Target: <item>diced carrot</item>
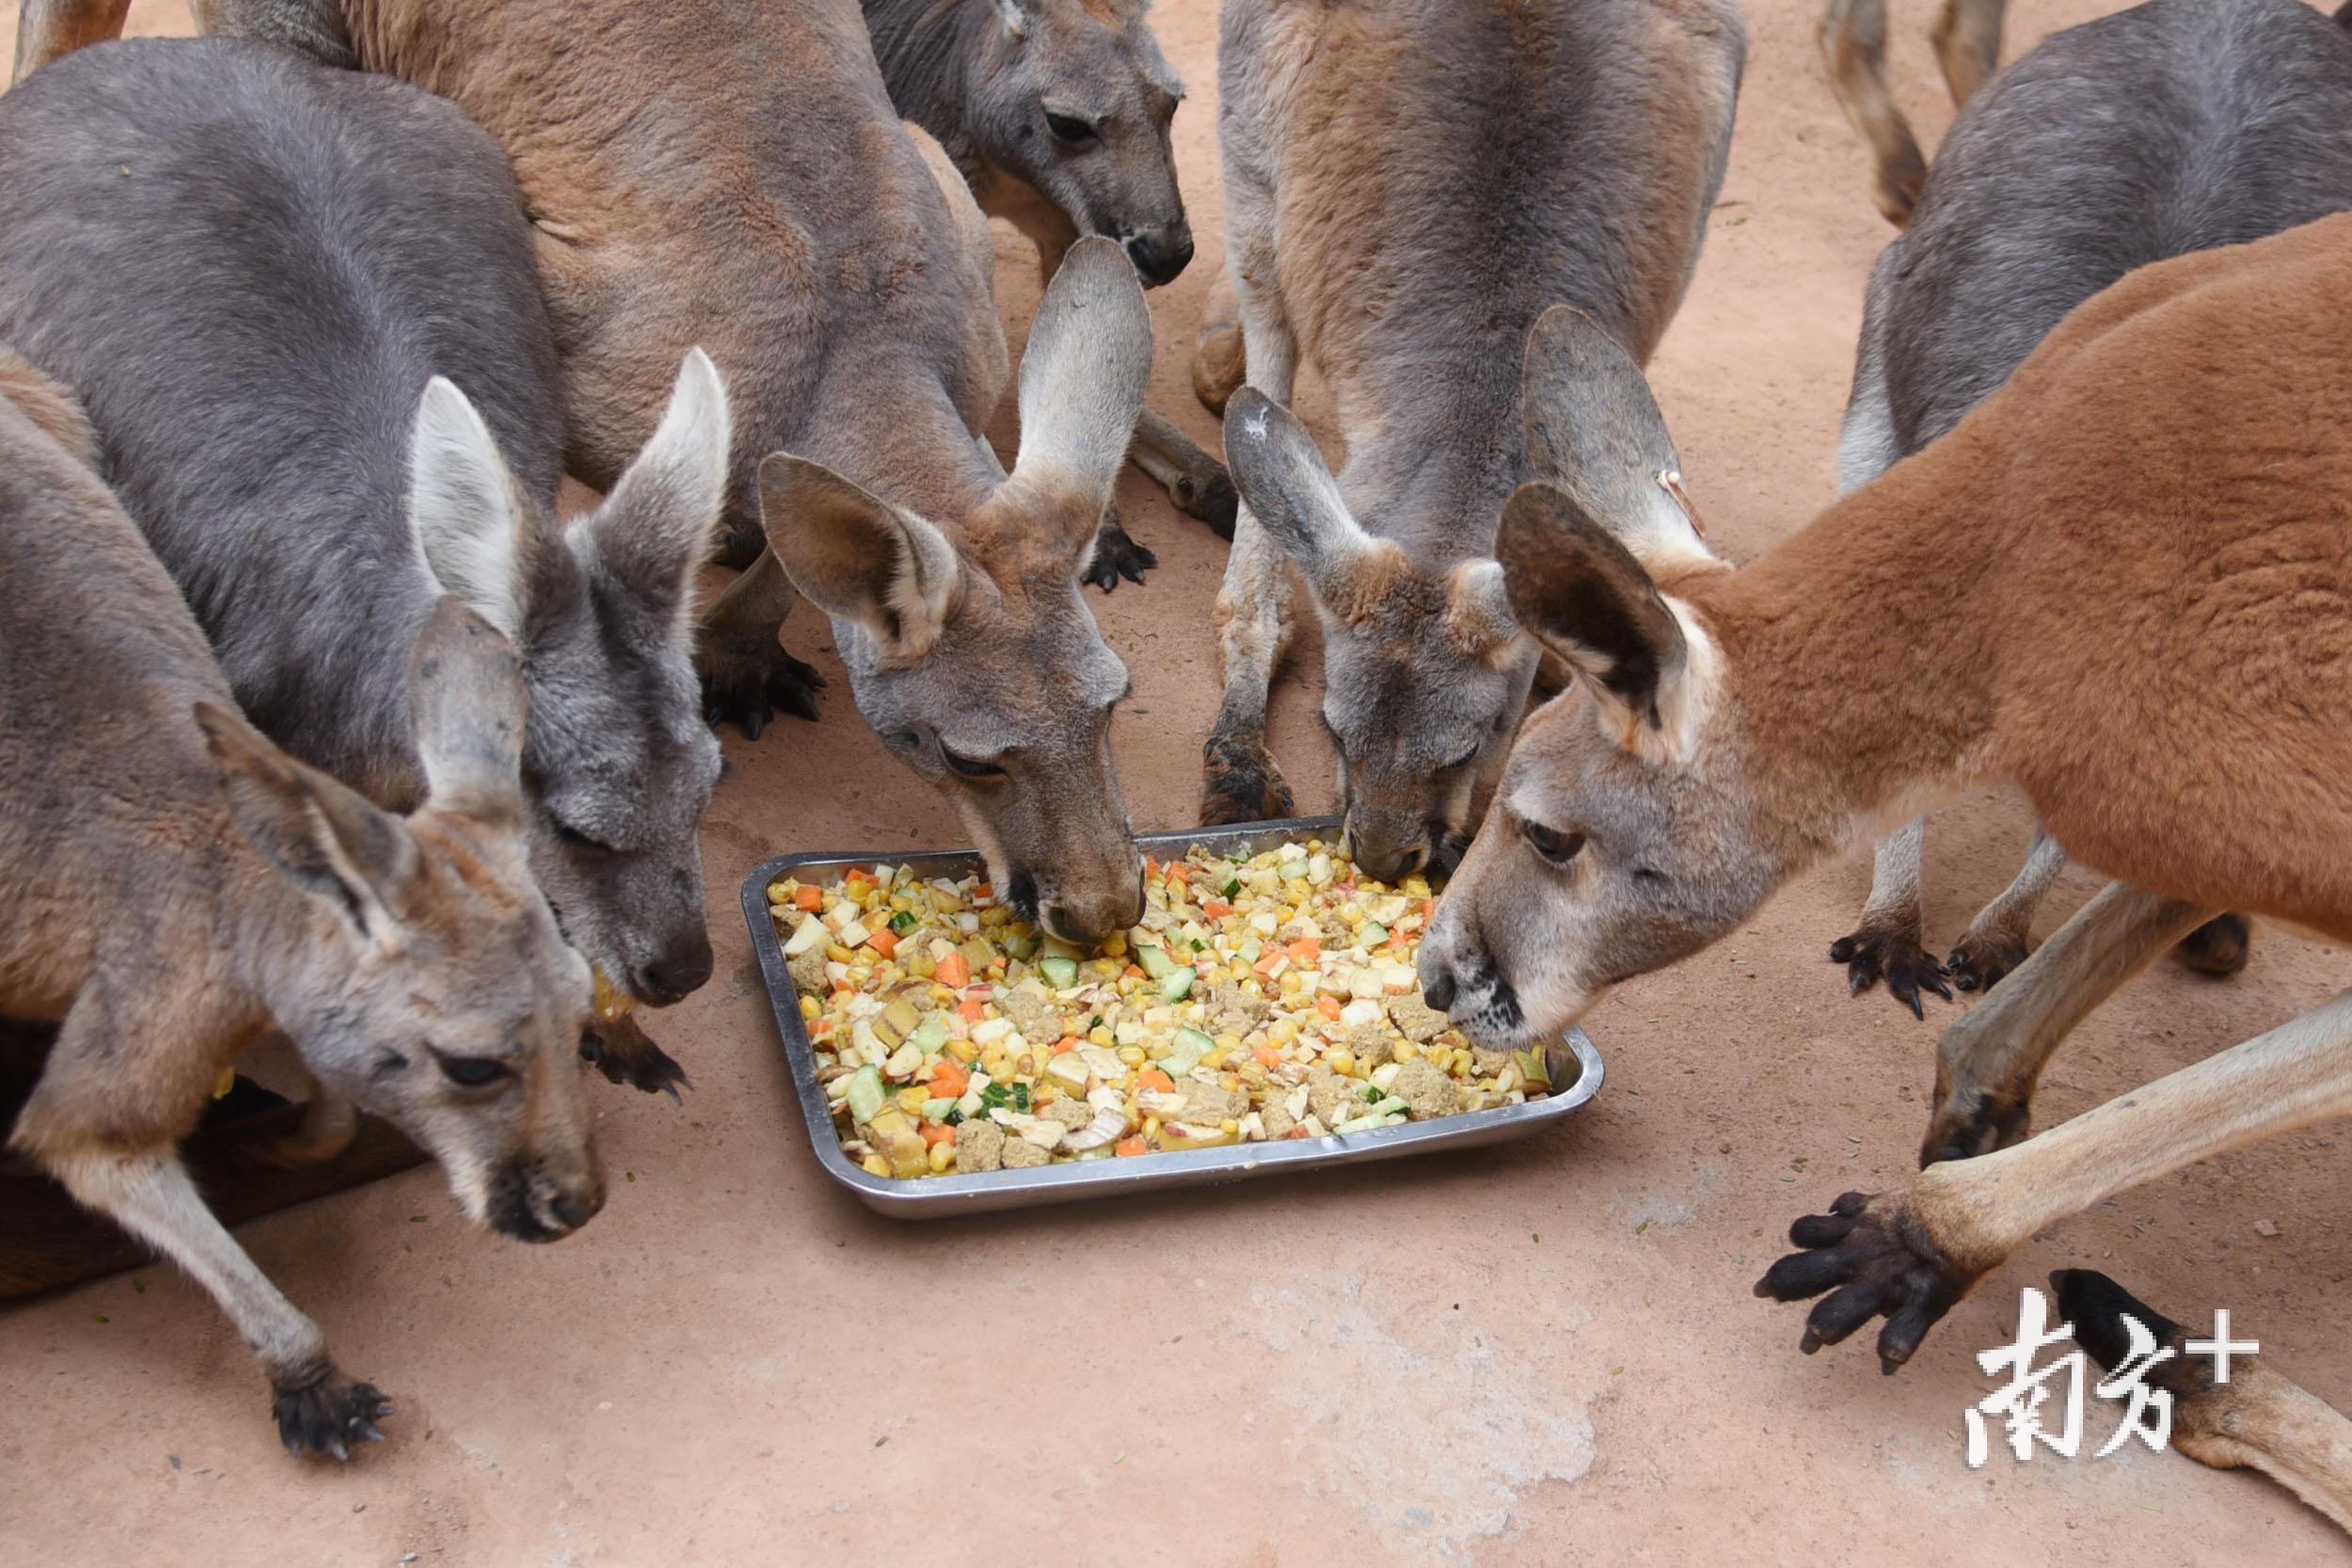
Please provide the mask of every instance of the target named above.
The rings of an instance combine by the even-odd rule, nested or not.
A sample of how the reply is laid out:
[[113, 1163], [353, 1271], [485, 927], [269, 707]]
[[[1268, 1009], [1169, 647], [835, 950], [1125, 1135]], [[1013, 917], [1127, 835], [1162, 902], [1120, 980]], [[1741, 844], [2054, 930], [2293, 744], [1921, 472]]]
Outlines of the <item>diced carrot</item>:
[[1285, 962], [1286, 955], [1280, 947], [1267, 947], [1253, 967], [1257, 973], [1270, 976]]
[[1156, 1069], [1145, 1069], [1136, 1075], [1136, 1087], [1140, 1089], [1154, 1089], [1164, 1092], [1172, 1092], [1175, 1086], [1173, 1079], [1164, 1070]]
[[994, 896], [993, 886], [989, 883], [983, 882], [976, 885], [974, 892], [974, 897], [978, 900], [993, 900]]
[[1184, 862], [1171, 862], [1165, 867], [1165, 879], [1168, 883], [1174, 885], [1183, 885], [1187, 879], [1192, 868]]
[[938, 983], [952, 988], [960, 988], [970, 980], [970, 969], [967, 958], [959, 950], [951, 953], [937, 962], [935, 977]]
[[926, 1123], [921, 1130], [921, 1136], [927, 1147], [942, 1144], [952, 1144], [957, 1140], [957, 1127], [943, 1124]]
[[1143, 1135], [1136, 1134], [1119, 1141], [1114, 1146], [1114, 1154], [1123, 1157], [1141, 1155], [1149, 1152], [1149, 1147]]
[[1073, 1050], [1077, 1041], [1075, 1037], [1066, 1037], [1055, 1043], [1052, 1049], [1053, 1054], [1057, 1055], [1065, 1054]]
[[845, 874], [845, 883], [851, 884], [873, 882], [875, 879], [872, 875], [862, 868], [853, 867]]
[[985, 1003], [976, 998], [966, 997], [959, 1005], [959, 1015], [966, 1021], [976, 1022], [981, 1020], [985, 1014]]
[[1309, 936], [1300, 938], [1288, 944], [1287, 951], [1295, 962], [1311, 963], [1320, 958], [1321, 943], [1319, 937]]
[[1438, 905], [1437, 899], [1433, 897], [1422, 900], [1422, 911], [1424, 922], [1434, 920]]
[[1336, 1022], [1342, 1017], [1343, 1007], [1337, 998], [1327, 994], [1319, 997], [1316, 1005], [1318, 1008], [1327, 1019]]
[[1122, 972], [1123, 978], [1145, 978], [1145, 973], [1139, 966], [1133, 964], [1128, 964]]
[[835, 1024], [832, 1018], [819, 1018], [809, 1026], [809, 1035], [812, 1039], [822, 1039], [830, 1037], [834, 1032]]
[[1279, 1065], [1281, 1059], [1280, 1052], [1270, 1044], [1261, 1044], [1253, 1049], [1252, 1055], [1261, 1066], [1271, 1069]]
[[885, 928], [870, 932], [867, 944], [883, 958], [888, 959], [895, 957], [899, 939], [895, 933]]
[[821, 889], [812, 885], [803, 884], [796, 889], [794, 899], [796, 909], [802, 911], [814, 912], [821, 911], [823, 901]]
[[1235, 907], [1229, 902], [1218, 899], [1210, 899], [1202, 904], [1203, 912], [1213, 919], [1221, 919], [1232, 913]]
[[1159, 864], [1154, 857], [1148, 855], [1145, 858], [1145, 866], [1148, 879], [1157, 879], [1161, 873]]
[[968, 1069], [950, 1056], [943, 1055], [934, 1066], [932, 1077], [930, 1082], [930, 1098], [960, 1099], [969, 1090], [970, 1077]]
[[1303, 1139], [1311, 1135], [1303, 1125], [1295, 1125], [1283, 1135], [1285, 1139]]

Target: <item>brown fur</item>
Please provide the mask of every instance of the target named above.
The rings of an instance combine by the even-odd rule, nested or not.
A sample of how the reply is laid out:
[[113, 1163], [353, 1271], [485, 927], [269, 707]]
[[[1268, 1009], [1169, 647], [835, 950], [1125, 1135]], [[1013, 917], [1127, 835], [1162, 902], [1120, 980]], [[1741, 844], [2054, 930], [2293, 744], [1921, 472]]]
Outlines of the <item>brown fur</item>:
[[[1906, 226], [1926, 181], [1927, 165], [1908, 122], [1892, 99], [1885, 78], [1885, 0], [1831, 0], [1819, 26], [1819, 40], [1837, 102], [1873, 153], [1876, 199], [1884, 217], [1898, 228]], [[2006, 0], [1947, 0], [1931, 35], [1952, 103], [1963, 105], [1997, 68]]]

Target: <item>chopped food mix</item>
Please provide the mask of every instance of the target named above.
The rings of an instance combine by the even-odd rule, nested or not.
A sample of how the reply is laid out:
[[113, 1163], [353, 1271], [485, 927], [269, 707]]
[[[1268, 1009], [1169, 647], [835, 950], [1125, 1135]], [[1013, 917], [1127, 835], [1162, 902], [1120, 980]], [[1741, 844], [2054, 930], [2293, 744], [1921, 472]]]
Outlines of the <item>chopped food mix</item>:
[[833, 886], [779, 879], [767, 892], [844, 1150], [871, 1174], [912, 1179], [1358, 1132], [1539, 1098], [1550, 1091], [1542, 1053], [1475, 1049], [1421, 999], [1414, 959], [1435, 901], [1420, 877], [1392, 888], [1358, 875], [1343, 847], [1311, 839], [1244, 858], [1223, 858], [1197, 846], [1182, 861], [1148, 862], [1143, 922], [1089, 955], [1031, 928], [977, 878], [924, 879], [907, 866], [853, 869]]

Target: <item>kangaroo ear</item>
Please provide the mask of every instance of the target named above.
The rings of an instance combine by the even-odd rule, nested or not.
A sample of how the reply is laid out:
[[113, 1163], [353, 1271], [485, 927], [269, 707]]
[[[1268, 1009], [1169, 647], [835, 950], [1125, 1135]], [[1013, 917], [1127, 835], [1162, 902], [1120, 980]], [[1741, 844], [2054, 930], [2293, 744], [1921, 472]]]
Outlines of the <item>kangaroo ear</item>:
[[1682, 628], [1644, 567], [1615, 536], [1592, 519], [1573, 498], [1556, 486], [1537, 482], [1518, 487], [1502, 509], [1497, 547], [1518, 621], [1565, 661], [1584, 683], [1621, 737], [1630, 743], [1640, 726], [1662, 729], [1661, 707], [1683, 678], [1687, 649]]
[[764, 459], [758, 471], [762, 519], [770, 547], [795, 586], [825, 613], [862, 625], [898, 658], [919, 658], [934, 645], [960, 593], [963, 567], [953, 545], [933, 524], [913, 513], [893, 507], [819, 464], [777, 451]]
[[994, 5], [1002, 24], [1012, 38], [1019, 39], [1025, 35], [1027, 21], [1025, 0], [994, 0]]
[[1495, 560], [1473, 560], [1458, 563], [1447, 573], [1445, 624], [1452, 642], [1469, 656], [1487, 661], [1508, 649], [1522, 634], [1512, 610], [1504, 570]]
[[1012, 480], [1036, 493], [1069, 499], [1059, 510], [1073, 561], [1090, 548], [1128, 451], [1146, 392], [1154, 350], [1150, 314], [1134, 266], [1114, 241], [1090, 235], [1073, 245], [1050, 282], [1029, 336], [1019, 374], [1020, 445]]
[[1653, 565], [1675, 558], [1712, 559], [1682, 492], [1679, 458], [1642, 370], [1614, 340], [1585, 313], [1565, 304], [1546, 310], [1529, 334], [1523, 373], [1522, 404], [1529, 456], [1534, 472], [1565, 489], [1587, 515], [1602, 523], [1637, 559]]
[[527, 697], [518, 656], [505, 636], [453, 597], [442, 596], [414, 642], [409, 670], [409, 693], [416, 740], [427, 778], [427, 804], [486, 823], [510, 823], [519, 819], [522, 800], [520, 768], [527, 716]]
[[292, 760], [226, 706], [199, 700], [193, 710], [219, 770], [229, 813], [240, 832], [259, 854], [292, 884], [334, 908], [362, 935], [383, 945], [392, 942], [405, 892], [416, 874], [420, 856], [403, 822], [325, 774]]
[[710, 356], [697, 346], [687, 353], [660, 423], [589, 522], [596, 553], [615, 577], [672, 625], [675, 638], [691, 641], [694, 572], [709, 555], [726, 496], [731, 449], [730, 400]]
[[437, 376], [429, 382], [420, 403], [411, 439], [409, 515], [416, 543], [426, 571], [445, 592], [453, 594], [512, 640], [520, 638], [522, 624], [521, 531], [532, 514], [486, 426], [470, 401], [449, 380]]
[[1343, 620], [1354, 620], [1378, 599], [1397, 563], [1397, 551], [1366, 533], [1350, 515], [1334, 479], [1304, 424], [1255, 388], [1244, 387], [1230, 398], [1224, 422], [1224, 445], [1230, 473], [1249, 514], [1297, 564], [1323, 608]]

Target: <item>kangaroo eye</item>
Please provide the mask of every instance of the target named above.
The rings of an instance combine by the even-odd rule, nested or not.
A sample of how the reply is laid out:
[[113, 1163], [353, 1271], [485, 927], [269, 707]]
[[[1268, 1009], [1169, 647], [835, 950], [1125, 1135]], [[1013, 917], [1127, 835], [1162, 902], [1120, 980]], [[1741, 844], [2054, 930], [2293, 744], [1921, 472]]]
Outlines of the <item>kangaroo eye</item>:
[[1059, 141], [1075, 149], [1092, 145], [1100, 139], [1095, 128], [1083, 120], [1047, 111], [1044, 117], [1048, 130]]
[[435, 1055], [441, 1071], [450, 1082], [463, 1087], [475, 1088], [485, 1086], [512, 1075], [510, 1069], [496, 1059], [475, 1056], [453, 1056], [436, 1052]]
[[1450, 772], [1458, 771], [1471, 765], [1479, 755], [1480, 747], [1474, 744], [1444, 765], [1440, 771]]
[[1005, 768], [993, 762], [965, 757], [953, 751], [943, 742], [940, 747], [942, 757], [952, 771], [963, 776], [973, 778], [996, 778], [1005, 776]]
[[612, 853], [612, 847], [557, 818], [550, 818], [555, 832], [560, 842], [568, 847], [576, 850]]
[[1567, 865], [1585, 845], [1585, 834], [1581, 832], [1561, 832], [1529, 819], [1523, 825], [1523, 833], [1530, 846], [1545, 860], [1558, 865]]

